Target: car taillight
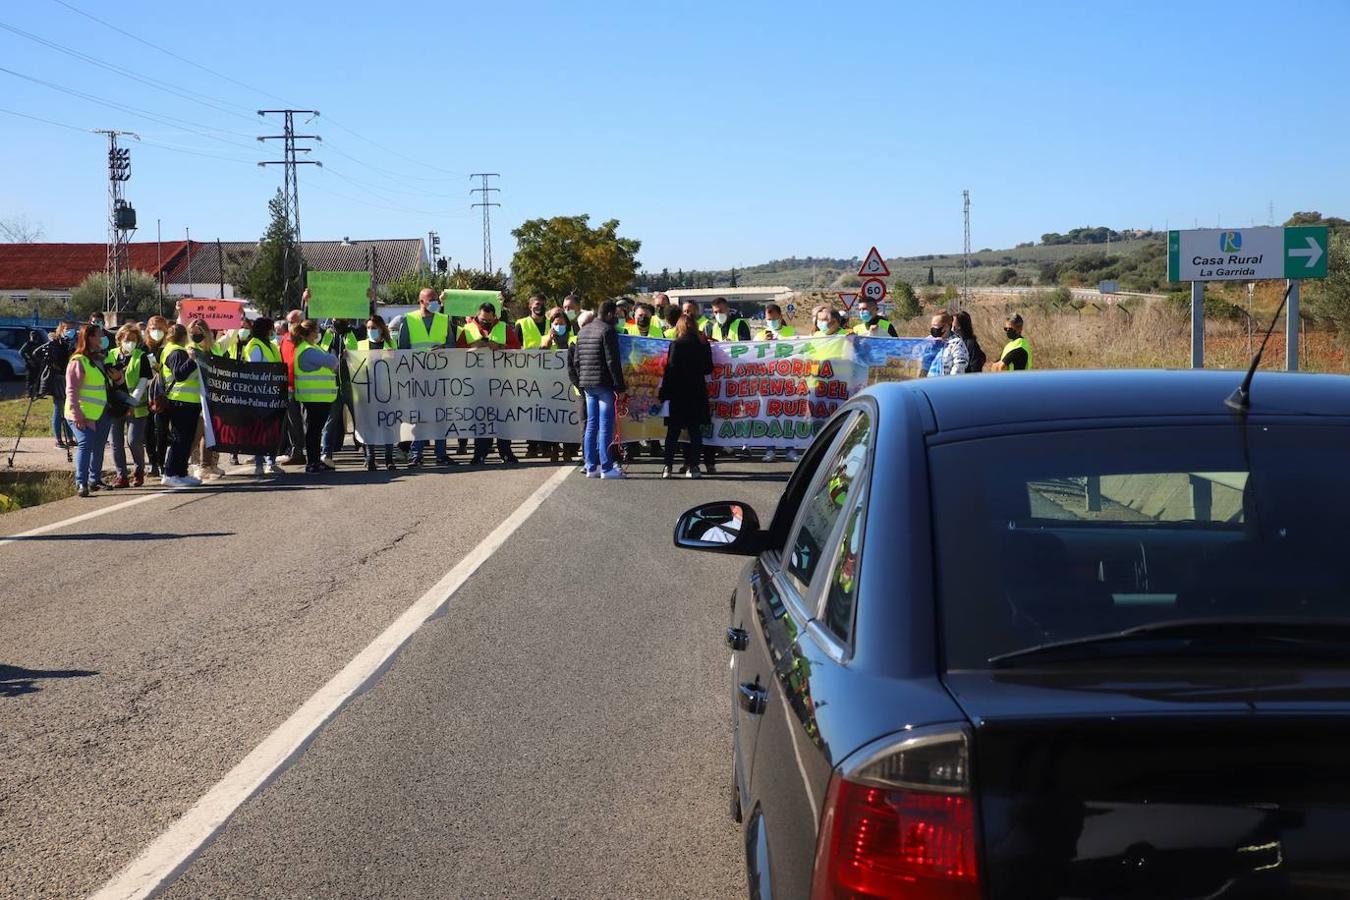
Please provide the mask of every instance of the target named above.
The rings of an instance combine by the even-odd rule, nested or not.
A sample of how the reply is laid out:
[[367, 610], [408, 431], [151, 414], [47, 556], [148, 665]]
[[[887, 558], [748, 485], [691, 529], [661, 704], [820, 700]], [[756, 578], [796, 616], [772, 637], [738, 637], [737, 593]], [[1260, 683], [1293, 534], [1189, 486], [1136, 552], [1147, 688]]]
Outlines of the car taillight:
[[981, 896], [977, 864], [977, 835], [974, 806], [968, 787], [966, 739], [962, 731], [949, 731], [909, 738], [866, 754], [860, 762], [832, 775], [818, 839], [812, 893], [813, 900], [838, 900], [842, 898], [903, 898], [907, 900], [974, 900]]

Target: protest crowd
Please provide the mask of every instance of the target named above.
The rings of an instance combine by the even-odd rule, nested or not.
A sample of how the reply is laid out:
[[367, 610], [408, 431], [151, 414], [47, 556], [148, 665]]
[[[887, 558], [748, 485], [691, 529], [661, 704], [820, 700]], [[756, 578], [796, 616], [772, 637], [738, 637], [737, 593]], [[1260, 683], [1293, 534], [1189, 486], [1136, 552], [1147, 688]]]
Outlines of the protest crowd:
[[[526, 457], [572, 462], [580, 452], [585, 476], [605, 479], [625, 478], [624, 466], [645, 451], [662, 462], [662, 478], [715, 473], [719, 453], [763, 451], [764, 462], [778, 458], [775, 445], [712, 446], [703, 442], [712, 421], [707, 380], [714, 370], [712, 346], [719, 343], [776, 342], [836, 336], [901, 337], [872, 300], [862, 299], [852, 311], [822, 305], [812, 310], [811, 328], [795, 328], [777, 304], [766, 304], [763, 321], [753, 326], [721, 297], [706, 311], [693, 301], [677, 306], [659, 292], [647, 303], [620, 297], [587, 311], [574, 293], [551, 308], [545, 296], [529, 296], [522, 315], [512, 321], [500, 297], [480, 303], [475, 315], [453, 316], [442, 309], [442, 295], [429, 288], [421, 290], [417, 307], [392, 325], [374, 312], [363, 320], [337, 319], [323, 324], [295, 309], [278, 321], [259, 316], [217, 333], [201, 318], [173, 321], [158, 315], [110, 328], [102, 312], [83, 324], [63, 320], [47, 342], [24, 348], [34, 377], [29, 392], [52, 398], [51, 429], [58, 447], [71, 447], [78, 494], [143, 485], [148, 477], [172, 487], [193, 486], [226, 475], [219, 456], [227, 452], [236, 466], [247, 448], [254, 475], [334, 471], [353, 412], [353, 362], [375, 351], [432, 351], [446, 348], [565, 351], [567, 384], [578, 424], [572, 441], [524, 440]], [[968, 312], [933, 315], [920, 377], [1032, 369], [1033, 359], [1021, 316], [1013, 314], [1004, 323], [1007, 342], [996, 360], [989, 361], [976, 336]], [[448, 445], [454, 439], [458, 456], [471, 452], [470, 465], [484, 465], [493, 449], [503, 465], [520, 464], [507, 438], [477, 436], [358, 444], [367, 470], [459, 465]], [[663, 341], [664, 362], [651, 413], [664, 423], [665, 439], [626, 440], [621, 432], [628, 391], [619, 335]], [[213, 372], [226, 366], [267, 374], [247, 388], [266, 396], [272, 428], [251, 421], [244, 404], [227, 417], [203, 410]], [[103, 479], [110, 446], [114, 478]], [[683, 465], [676, 471], [676, 454], [683, 448]]]

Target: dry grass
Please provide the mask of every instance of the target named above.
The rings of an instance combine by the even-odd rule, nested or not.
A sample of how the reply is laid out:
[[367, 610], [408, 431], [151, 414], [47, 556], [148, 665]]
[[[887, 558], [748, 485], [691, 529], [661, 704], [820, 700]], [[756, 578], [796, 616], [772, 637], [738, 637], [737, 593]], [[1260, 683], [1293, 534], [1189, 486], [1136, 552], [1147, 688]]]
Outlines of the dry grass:
[[[1190, 366], [1190, 319], [1160, 302], [1140, 305], [1135, 310], [1024, 310], [1025, 334], [1033, 346], [1035, 367], [1049, 369], [1092, 368], [1185, 368]], [[1207, 368], [1245, 369], [1260, 339], [1259, 332], [1249, 335], [1245, 322], [1205, 321], [1205, 362]], [[1350, 360], [1333, 333], [1309, 330], [1305, 327], [1301, 347], [1301, 370], [1350, 373]], [[1005, 312], [1001, 304], [974, 306], [971, 311], [977, 335], [991, 360], [996, 358], [1004, 343], [1003, 328]], [[1285, 345], [1282, 321], [1267, 347], [1261, 368], [1283, 369]], [[926, 334], [929, 323], [927, 316], [906, 322], [902, 335]], [[1269, 316], [1262, 316], [1264, 328]]]
[[70, 497], [76, 492], [70, 472], [43, 472], [10, 470], [0, 474], [0, 513], [41, 504]]

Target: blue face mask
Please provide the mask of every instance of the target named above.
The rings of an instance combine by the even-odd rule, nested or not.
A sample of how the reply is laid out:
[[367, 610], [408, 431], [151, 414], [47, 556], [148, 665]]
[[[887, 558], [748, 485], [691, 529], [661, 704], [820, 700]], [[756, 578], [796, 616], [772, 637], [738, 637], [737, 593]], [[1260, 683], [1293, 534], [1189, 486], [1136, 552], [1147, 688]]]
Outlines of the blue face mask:
[[427, 308], [429, 312], [433, 313], [438, 313], [440, 309], [440, 303], [437, 301], [430, 301]]
[[100, 343], [101, 349], [105, 350], [105, 351], [109, 349], [111, 343], [109, 338], [106, 335], [101, 338]]
[[872, 311], [864, 309], [860, 311], [859, 316], [862, 323], [869, 323], [873, 317]]
[[560, 336], [565, 335], [569, 329], [567, 325], [563, 324], [554, 324], [553, 329], [554, 333]]

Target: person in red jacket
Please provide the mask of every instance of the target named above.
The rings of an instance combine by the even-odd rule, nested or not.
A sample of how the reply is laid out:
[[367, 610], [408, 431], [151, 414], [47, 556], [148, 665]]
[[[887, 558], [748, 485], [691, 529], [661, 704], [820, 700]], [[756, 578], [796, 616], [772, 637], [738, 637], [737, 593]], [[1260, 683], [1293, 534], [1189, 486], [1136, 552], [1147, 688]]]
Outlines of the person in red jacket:
[[[291, 310], [286, 317], [286, 327], [282, 332], [278, 344], [282, 361], [287, 364], [290, 396], [287, 418], [287, 433], [289, 448], [285, 455], [276, 460], [277, 464], [286, 465], [291, 464], [298, 465], [307, 464], [304, 454], [305, 445], [302, 408], [294, 398], [294, 361], [296, 345], [289, 329], [299, 326], [303, 319], [302, 310]], [[310, 291], [306, 290], [303, 295], [304, 302], [308, 301]]]

